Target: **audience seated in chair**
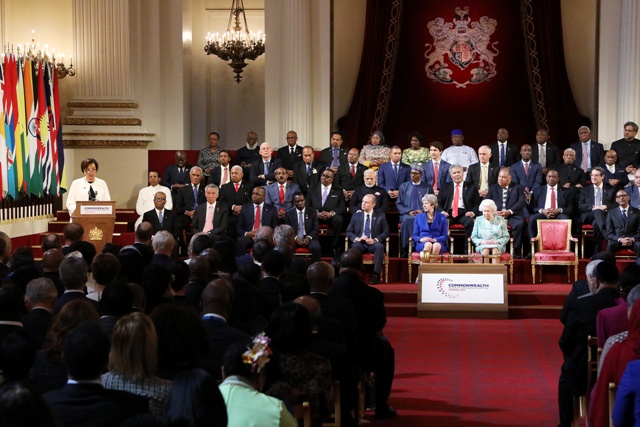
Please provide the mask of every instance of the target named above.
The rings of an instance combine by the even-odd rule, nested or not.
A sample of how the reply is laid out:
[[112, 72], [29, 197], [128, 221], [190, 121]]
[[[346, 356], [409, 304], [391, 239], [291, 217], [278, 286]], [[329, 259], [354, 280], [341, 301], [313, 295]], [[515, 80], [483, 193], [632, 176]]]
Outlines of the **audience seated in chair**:
[[416, 217], [412, 236], [415, 245], [414, 252], [425, 252], [432, 255], [436, 255], [449, 251], [448, 244], [449, 240], [448, 229], [448, 222], [444, 214], [436, 210], [438, 203], [438, 199], [435, 195], [429, 194], [422, 198], [423, 208], [424, 212]]
[[503, 217], [496, 215], [496, 204], [490, 199], [485, 199], [480, 204], [479, 208], [483, 215], [476, 219], [471, 238], [475, 246], [477, 251], [481, 253], [483, 257], [483, 262], [496, 264], [500, 261], [497, 256], [505, 252], [507, 244], [510, 238], [507, 228], [507, 223]]

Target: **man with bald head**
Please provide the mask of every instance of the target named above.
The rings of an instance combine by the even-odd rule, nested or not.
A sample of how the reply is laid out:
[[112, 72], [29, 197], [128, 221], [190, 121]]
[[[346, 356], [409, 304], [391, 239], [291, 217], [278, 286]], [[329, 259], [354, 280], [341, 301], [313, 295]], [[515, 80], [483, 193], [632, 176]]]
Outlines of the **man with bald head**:
[[57, 296], [61, 296], [64, 291], [64, 287], [60, 280], [59, 267], [63, 260], [64, 256], [60, 249], [50, 249], [43, 253], [41, 264], [42, 272], [42, 276], [51, 280], [53, 283], [57, 291]]
[[213, 375], [215, 379], [221, 379], [221, 370], [223, 357], [227, 349], [233, 344], [239, 341], [248, 341], [250, 337], [243, 332], [227, 324], [230, 314], [230, 308], [233, 297], [233, 289], [231, 284], [225, 279], [218, 279], [212, 281], [207, 284], [202, 293], [202, 322], [209, 338], [211, 351], [205, 360], [205, 368]]
[[70, 251], [70, 247], [72, 244], [82, 240], [84, 232], [82, 225], [72, 222], [65, 225], [63, 229], [64, 245], [62, 249], [63, 255], [67, 255]]
[[259, 152], [261, 158], [257, 161], [253, 162], [250, 169], [249, 180], [254, 186], [265, 186], [276, 181], [275, 174], [276, 169], [282, 166], [282, 162], [280, 159], [272, 157], [272, 150], [271, 146], [268, 142], [264, 142], [260, 145]]

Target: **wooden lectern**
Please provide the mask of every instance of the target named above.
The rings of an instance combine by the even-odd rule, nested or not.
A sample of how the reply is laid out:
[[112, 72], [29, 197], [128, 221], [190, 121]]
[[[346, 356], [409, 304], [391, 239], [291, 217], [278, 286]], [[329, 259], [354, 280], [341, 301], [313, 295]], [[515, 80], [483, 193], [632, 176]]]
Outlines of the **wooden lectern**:
[[100, 253], [105, 245], [112, 242], [116, 213], [116, 201], [78, 201], [75, 210], [71, 216], [73, 222], [82, 225], [84, 230], [83, 240], [90, 242], [94, 245], [97, 253]]

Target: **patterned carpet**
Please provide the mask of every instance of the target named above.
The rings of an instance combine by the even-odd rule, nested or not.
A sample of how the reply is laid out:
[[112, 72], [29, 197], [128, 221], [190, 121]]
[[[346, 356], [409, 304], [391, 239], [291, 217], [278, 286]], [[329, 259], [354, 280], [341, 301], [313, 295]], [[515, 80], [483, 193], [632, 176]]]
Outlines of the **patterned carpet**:
[[510, 320], [423, 319], [394, 317], [389, 319], [385, 331], [396, 350], [396, 372], [390, 404], [398, 410], [398, 418], [386, 421], [372, 421], [373, 425], [402, 426], [466, 427], [486, 427], [501, 426], [516, 427], [555, 426], [558, 422], [556, 398], [558, 376], [562, 358], [557, 342], [562, 329], [559, 321], [535, 319]]

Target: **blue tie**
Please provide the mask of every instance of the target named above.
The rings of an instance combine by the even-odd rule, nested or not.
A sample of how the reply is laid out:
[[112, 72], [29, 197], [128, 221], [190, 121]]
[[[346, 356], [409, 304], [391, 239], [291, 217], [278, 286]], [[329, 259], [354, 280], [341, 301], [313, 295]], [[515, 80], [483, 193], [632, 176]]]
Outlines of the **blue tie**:
[[269, 162], [264, 162], [264, 175], [266, 176], [269, 172]]
[[163, 221], [163, 217], [161, 211], [158, 211], [158, 217], [160, 225], [162, 226]]
[[299, 211], [298, 218], [298, 236], [300, 239], [304, 239], [304, 225], [303, 212], [301, 211]]
[[195, 184], [193, 187], [194, 202], [193, 209], [195, 210], [198, 205], [198, 188]]
[[370, 214], [366, 214], [366, 219], [364, 229], [364, 233], [367, 238], [369, 238], [371, 237], [370, 218]]
[[505, 143], [501, 143], [500, 154], [500, 167], [506, 166], [505, 165]]

